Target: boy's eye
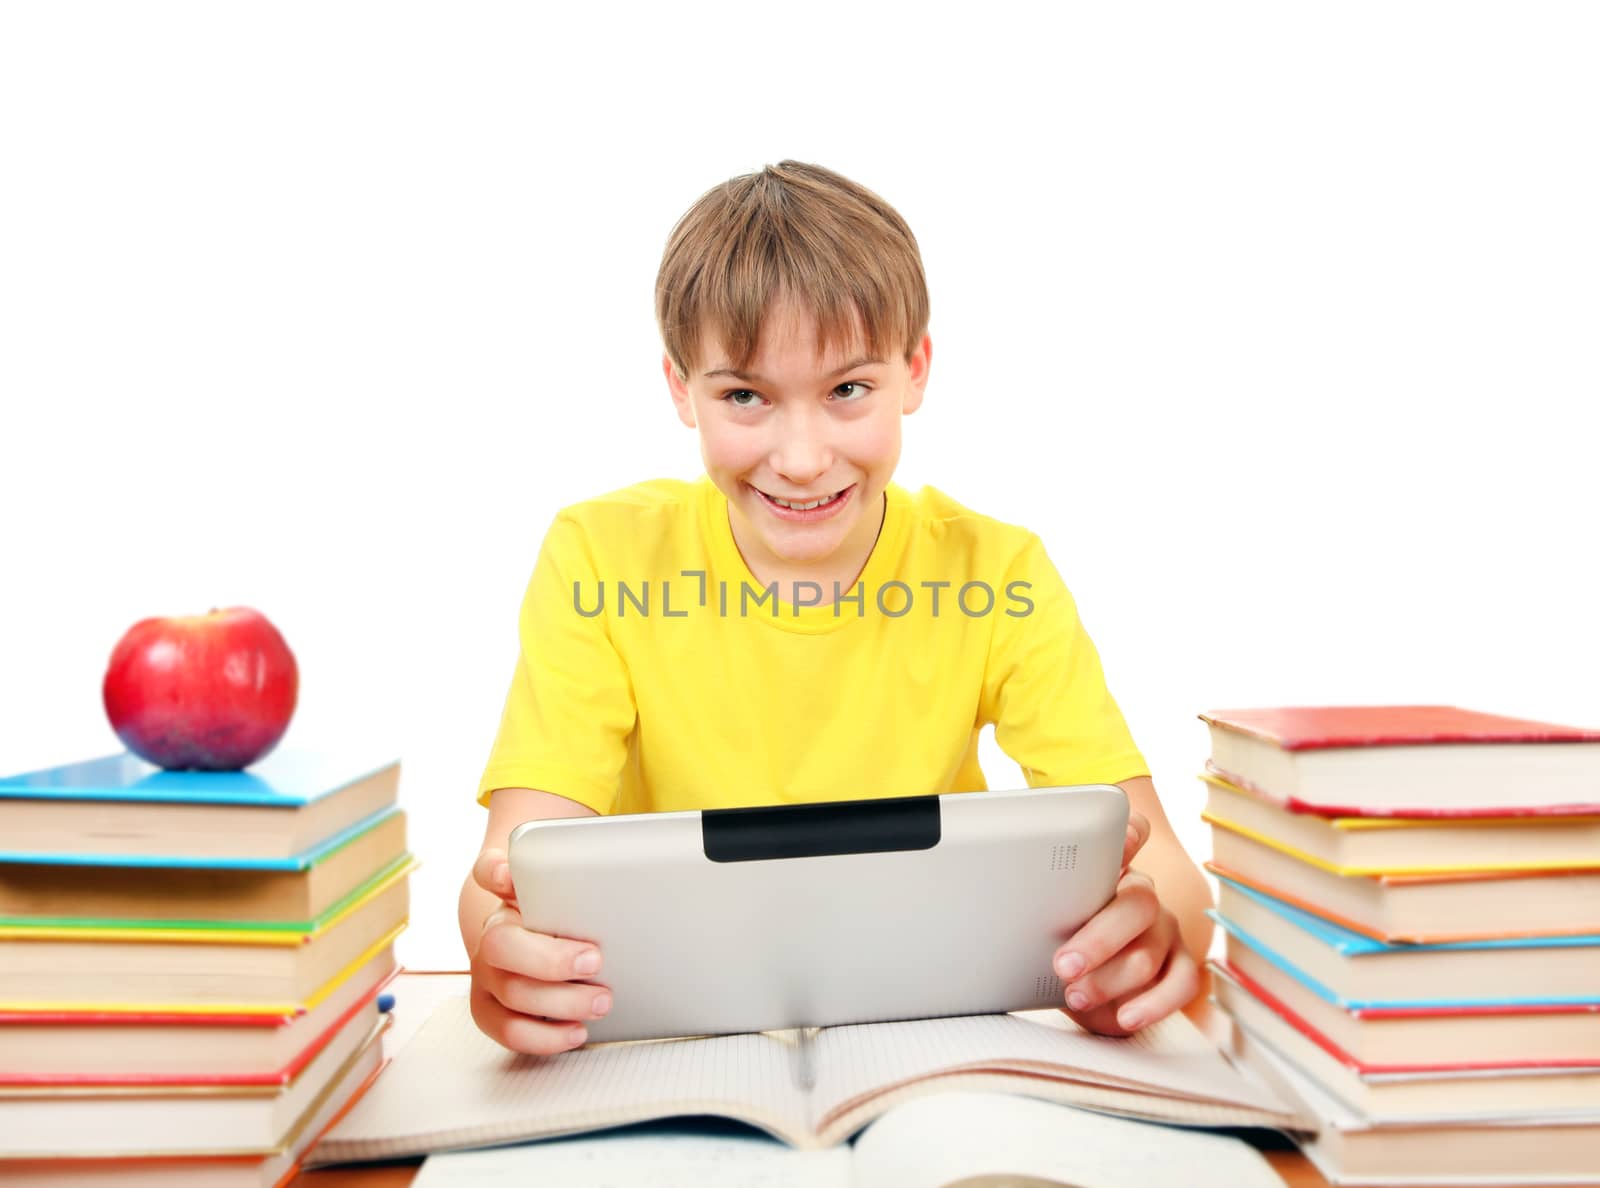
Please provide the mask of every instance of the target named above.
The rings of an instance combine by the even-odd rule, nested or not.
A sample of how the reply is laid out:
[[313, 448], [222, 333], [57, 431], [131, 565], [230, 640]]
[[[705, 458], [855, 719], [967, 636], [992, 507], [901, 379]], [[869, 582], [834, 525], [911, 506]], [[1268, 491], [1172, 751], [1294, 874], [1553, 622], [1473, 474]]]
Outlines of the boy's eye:
[[[741, 408], [750, 408], [755, 406], [754, 402], [762, 399], [751, 390], [739, 389], [725, 393], [719, 398]], [[855, 402], [862, 398], [868, 390], [868, 386], [862, 383], [852, 381], [838, 385], [833, 391], [837, 393], [845, 389], [855, 389], [856, 391], [845, 398], [846, 403]], [[749, 397], [753, 400], [744, 400], [743, 397]]]

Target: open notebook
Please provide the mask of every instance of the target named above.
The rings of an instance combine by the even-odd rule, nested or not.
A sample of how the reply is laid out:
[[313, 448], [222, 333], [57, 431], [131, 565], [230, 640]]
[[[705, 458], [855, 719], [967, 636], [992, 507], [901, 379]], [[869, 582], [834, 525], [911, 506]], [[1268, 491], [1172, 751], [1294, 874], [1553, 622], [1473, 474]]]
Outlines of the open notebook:
[[1237, 1072], [1185, 1017], [1177, 1014], [1124, 1040], [1090, 1035], [1055, 1010], [834, 1027], [827, 1029], [598, 1045], [546, 1059], [510, 1054], [476, 1030], [464, 997], [444, 999], [361, 1103], [318, 1145], [309, 1163], [392, 1158], [575, 1133], [676, 1116], [718, 1115], [751, 1124], [798, 1148], [825, 1148], [839, 1143], [897, 1104], [935, 1090], [955, 1088], [998, 1090], [1139, 1118], [1198, 1126], [1300, 1127], [1309, 1120]]
[[1015, 1096], [959, 1090], [926, 1095], [902, 1104], [870, 1124], [852, 1143], [822, 1150], [795, 1150], [754, 1131], [710, 1124], [649, 1124], [596, 1137], [581, 1137], [429, 1156], [412, 1188], [524, 1188], [532, 1183], [577, 1186], [650, 1184], [655, 1188], [872, 1188], [1025, 1188], [1030, 1185], [1073, 1185], [1082, 1188], [1148, 1188], [1152, 1185], [1181, 1184], [1188, 1188], [1283, 1188], [1283, 1182], [1259, 1152], [1238, 1138], [1126, 1120]]

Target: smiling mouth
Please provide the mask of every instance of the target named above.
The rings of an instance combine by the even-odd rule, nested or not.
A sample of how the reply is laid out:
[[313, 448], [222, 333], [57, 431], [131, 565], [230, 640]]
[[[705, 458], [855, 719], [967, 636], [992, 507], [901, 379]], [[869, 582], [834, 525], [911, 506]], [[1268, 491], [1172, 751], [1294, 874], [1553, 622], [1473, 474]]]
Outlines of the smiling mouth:
[[829, 505], [850, 489], [848, 487], [834, 492], [828, 495], [806, 500], [789, 500], [774, 496], [757, 488], [758, 493], [768, 500], [776, 505], [790, 510], [803, 511]]

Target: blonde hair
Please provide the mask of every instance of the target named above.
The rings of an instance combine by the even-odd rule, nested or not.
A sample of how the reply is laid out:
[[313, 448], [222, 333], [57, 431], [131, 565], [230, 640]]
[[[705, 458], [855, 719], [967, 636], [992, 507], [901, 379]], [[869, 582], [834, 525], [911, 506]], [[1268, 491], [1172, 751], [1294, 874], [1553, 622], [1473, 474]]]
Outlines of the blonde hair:
[[917, 241], [904, 219], [877, 194], [822, 166], [785, 160], [724, 182], [703, 194], [676, 223], [669, 237], [655, 285], [656, 317], [666, 350], [680, 379], [705, 361], [700, 355], [710, 331], [734, 357], [726, 364], [744, 371], [754, 358], [765, 313], [779, 300], [793, 300], [817, 322], [819, 361], [832, 346], [844, 347], [854, 336], [858, 316], [871, 354], [884, 359], [896, 348], [908, 362], [927, 330], [930, 304]]

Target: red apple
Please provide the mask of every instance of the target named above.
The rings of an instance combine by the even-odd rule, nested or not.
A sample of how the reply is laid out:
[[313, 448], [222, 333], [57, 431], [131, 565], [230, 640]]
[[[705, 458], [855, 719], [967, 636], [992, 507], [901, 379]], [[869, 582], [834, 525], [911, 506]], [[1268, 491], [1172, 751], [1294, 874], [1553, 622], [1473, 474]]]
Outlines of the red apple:
[[286, 731], [297, 701], [298, 673], [295, 659], [280, 633], [265, 616], [250, 608], [236, 607], [200, 615], [147, 618], [130, 627], [113, 650], [103, 684], [104, 705], [113, 730], [128, 749], [148, 761], [170, 770], [239, 770], [272, 751]]

